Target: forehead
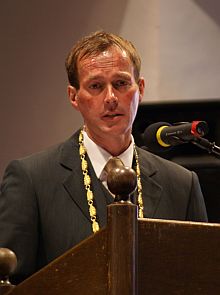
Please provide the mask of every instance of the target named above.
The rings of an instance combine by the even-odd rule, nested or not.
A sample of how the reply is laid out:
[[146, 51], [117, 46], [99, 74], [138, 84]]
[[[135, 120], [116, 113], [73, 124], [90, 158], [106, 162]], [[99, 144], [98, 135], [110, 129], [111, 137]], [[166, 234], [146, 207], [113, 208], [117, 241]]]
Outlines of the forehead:
[[82, 76], [97, 72], [101, 72], [103, 73], [119, 71], [126, 72], [133, 74], [133, 65], [126, 51], [116, 47], [112, 47], [96, 55], [93, 55], [88, 57], [84, 57], [78, 61], [78, 70], [79, 78], [82, 78]]

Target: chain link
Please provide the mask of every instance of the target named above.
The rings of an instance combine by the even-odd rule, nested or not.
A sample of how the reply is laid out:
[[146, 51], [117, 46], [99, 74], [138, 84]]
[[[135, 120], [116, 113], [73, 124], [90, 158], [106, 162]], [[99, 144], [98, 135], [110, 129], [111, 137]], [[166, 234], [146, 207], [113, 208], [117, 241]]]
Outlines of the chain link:
[[79, 150], [81, 161], [81, 166], [84, 177], [84, 185], [87, 192], [87, 200], [89, 208], [90, 218], [90, 219], [92, 223], [92, 228], [94, 233], [98, 231], [99, 231], [99, 225], [96, 219], [96, 209], [94, 205], [93, 198], [94, 198], [93, 193], [91, 190], [91, 179], [88, 173], [88, 164], [85, 158], [86, 156], [86, 149], [84, 146], [83, 139], [83, 135], [81, 130], [79, 137]]
[[141, 176], [139, 161], [139, 157], [137, 152], [135, 144], [134, 145], [134, 152], [136, 164], [137, 183], [138, 197], [138, 213], [139, 218], [144, 218], [144, 212], [143, 214], [144, 208], [144, 207], [142, 195], [142, 191]]

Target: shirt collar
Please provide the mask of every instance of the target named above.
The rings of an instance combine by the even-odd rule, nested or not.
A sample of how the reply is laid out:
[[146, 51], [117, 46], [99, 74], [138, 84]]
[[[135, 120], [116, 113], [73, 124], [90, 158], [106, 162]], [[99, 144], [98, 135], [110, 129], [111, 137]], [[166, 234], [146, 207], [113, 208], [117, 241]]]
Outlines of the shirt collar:
[[[106, 163], [112, 156], [112, 155], [92, 141], [87, 134], [83, 129], [84, 142], [87, 152], [96, 174], [99, 179], [101, 177], [100, 176]], [[118, 158], [120, 158], [124, 164], [126, 166], [131, 168], [132, 166], [133, 158], [134, 144], [134, 140], [132, 134], [132, 140], [130, 145], [129, 146], [123, 153], [118, 156]]]

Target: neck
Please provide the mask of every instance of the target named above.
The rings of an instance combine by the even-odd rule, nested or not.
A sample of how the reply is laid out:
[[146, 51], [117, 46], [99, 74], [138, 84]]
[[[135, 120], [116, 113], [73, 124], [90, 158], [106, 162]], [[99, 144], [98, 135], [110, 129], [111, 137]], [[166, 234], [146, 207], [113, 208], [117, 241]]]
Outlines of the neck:
[[107, 135], [103, 137], [93, 136], [92, 137], [90, 133], [85, 127], [85, 130], [90, 139], [96, 144], [105, 150], [110, 154], [113, 156], [118, 156], [126, 150], [129, 146], [131, 142], [131, 133], [129, 132], [128, 134], [124, 134], [121, 136], [115, 135], [117, 136], [109, 135], [107, 132]]

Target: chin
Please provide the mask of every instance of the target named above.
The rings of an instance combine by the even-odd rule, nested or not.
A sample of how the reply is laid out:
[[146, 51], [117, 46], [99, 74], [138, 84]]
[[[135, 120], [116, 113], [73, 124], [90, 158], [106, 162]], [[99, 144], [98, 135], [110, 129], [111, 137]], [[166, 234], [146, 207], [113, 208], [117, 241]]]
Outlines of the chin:
[[119, 136], [127, 134], [129, 132], [131, 132], [131, 128], [129, 128], [126, 126], [121, 126], [116, 125], [109, 127], [110, 126], [104, 127], [102, 129], [102, 131], [110, 135], [117, 136]]

